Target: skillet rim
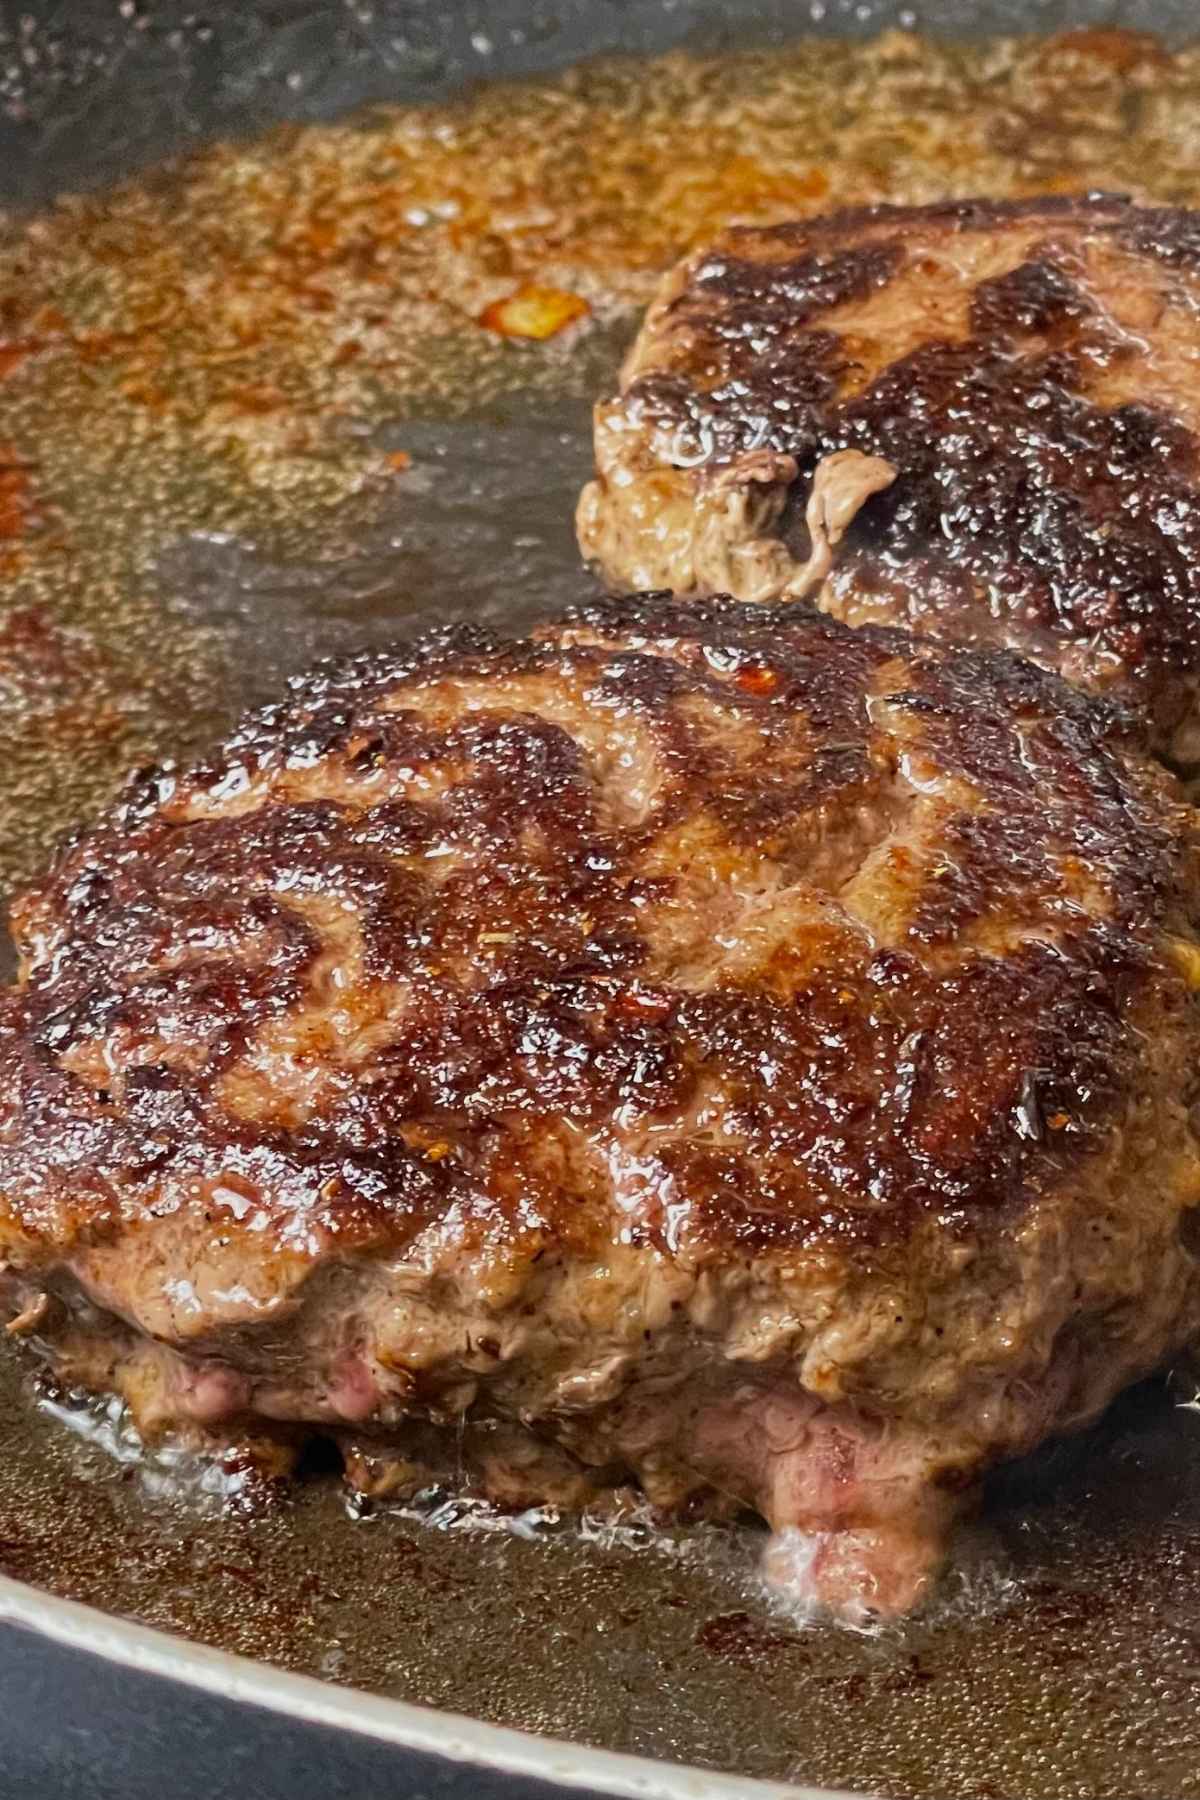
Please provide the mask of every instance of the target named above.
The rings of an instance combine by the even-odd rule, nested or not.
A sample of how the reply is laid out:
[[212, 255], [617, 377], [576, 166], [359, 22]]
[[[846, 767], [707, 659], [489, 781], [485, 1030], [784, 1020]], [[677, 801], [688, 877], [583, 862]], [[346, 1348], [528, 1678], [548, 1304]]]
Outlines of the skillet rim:
[[300, 1722], [356, 1734], [467, 1768], [479, 1768], [558, 1786], [566, 1796], [581, 1789], [621, 1800], [869, 1800], [866, 1795], [754, 1779], [583, 1745], [334, 1684], [210, 1646], [44, 1592], [8, 1576], [0, 1575], [0, 1625], [16, 1626], [70, 1650], [84, 1652], [130, 1670], [188, 1686], [224, 1701], [256, 1706]]

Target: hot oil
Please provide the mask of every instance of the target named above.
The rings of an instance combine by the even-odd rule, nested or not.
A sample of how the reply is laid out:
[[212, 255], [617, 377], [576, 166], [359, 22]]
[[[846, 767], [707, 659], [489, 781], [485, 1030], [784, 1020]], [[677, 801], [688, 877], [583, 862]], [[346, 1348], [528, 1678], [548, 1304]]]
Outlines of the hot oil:
[[[1174, 202], [1200, 202], [1200, 51], [1169, 56], [1150, 40], [1102, 30], [1062, 39], [939, 47], [894, 34], [874, 44], [588, 68], [550, 82], [222, 147], [106, 195], [6, 225], [0, 245], [0, 870], [10, 887], [30, 876], [61, 831], [92, 813], [133, 761], [191, 750], [302, 662], [461, 615], [519, 624], [586, 591], [570, 532], [572, 503], [589, 465], [588, 418], [662, 266], [730, 218], [771, 219], [842, 203], [1110, 187]], [[0, 1363], [0, 1566], [27, 1581], [252, 1655], [419, 1701], [632, 1751], [897, 1795], [1200, 1796], [1200, 1430], [1157, 1390], [1127, 1400], [1102, 1430], [996, 1486], [978, 1536], [929, 1617], [869, 1638], [789, 1619], [766, 1600], [754, 1575], [754, 1534], [674, 1532], [666, 1541], [571, 1527], [506, 1529], [464, 1516], [350, 1518], [334, 1479], [314, 1477], [257, 1520], [215, 1509], [200, 1477], [131, 1460], [117, 1420], [90, 1442], [35, 1409], [15, 1363]], [[522, 319], [550, 336], [506, 336]]]
[[1200, 1729], [1193, 1689], [1200, 1672], [1200, 1609], [1193, 1598], [1200, 1545], [1200, 1434], [1159, 1389], [1132, 1394], [1101, 1430], [1006, 1478], [930, 1616], [868, 1637], [790, 1620], [764, 1598], [753, 1572], [758, 1534], [695, 1528], [666, 1534], [561, 1525], [502, 1531], [449, 1504], [352, 1518], [334, 1482], [314, 1478], [274, 1511], [253, 1519], [216, 1511], [177, 1469], [168, 1481], [34, 1410], [12, 1362], [0, 1364], [0, 1418], [7, 1449], [0, 1489], [0, 1563], [19, 1578], [289, 1667], [521, 1726], [775, 1778], [791, 1776], [898, 1795], [1191, 1795], [1200, 1790]]

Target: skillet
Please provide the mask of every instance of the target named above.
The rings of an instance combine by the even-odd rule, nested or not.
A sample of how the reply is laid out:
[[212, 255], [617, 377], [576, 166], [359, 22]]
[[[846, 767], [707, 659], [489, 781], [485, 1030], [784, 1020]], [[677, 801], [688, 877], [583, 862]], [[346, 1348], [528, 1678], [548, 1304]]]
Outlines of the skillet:
[[[0, 1683], [4, 1792], [306, 1796], [351, 1790], [467, 1797], [576, 1791], [672, 1796], [853, 1791], [904, 1795], [1181, 1797], [1200, 1793], [1200, 1431], [1161, 1386], [1128, 1395], [1099, 1430], [997, 1480], [958, 1579], [932, 1618], [872, 1640], [795, 1624], [770, 1612], [752, 1582], [753, 1550], [720, 1533], [680, 1532], [650, 1543], [639, 1528], [595, 1542], [545, 1519], [503, 1532], [446, 1502], [424, 1517], [349, 1518], [328, 1472], [315, 1468], [290, 1505], [251, 1521], [221, 1512], [194, 1469], [137, 1462], [117, 1418], [31, 1395], [28, 1374], [9, 1356], [0, 1361]], [[1190, 0], [1120, 7], [1021, 0], [923, 5], [559, 0], [559, 4], [216, 4], [204, 9], [127, 1], [0, 11], [0, 184], [13, 214], [0, 255], [0, 304], [22, 285], [58, 293], [83, 330], [69, 381], [53, 351], [58, 321], [44, 311], [32, 337], [1, 312], [0, 615], [0, 860], [6, 882], [20, 881], [137, 757], [189, 750], [313, 655], [385, 640], [457, 613], [519, 624], [588, 590], [570, 539], [571, 504], [589, 463], [587, 396], [604, 388], [630, 328], [637, 281], [561, 354], [500, 345], [476, 363], [433, 349], [416, 326], [374, 410], [322, 395], [324, 431], [304, 440], [258, 375], [218, 418], [188, 388], [203, 383], [204, 317], [189, 316], [193, 339], [146, 358], [174, 206], [183, 279], [193, 226], [206, 243], [195, 185], [159, 171], [161, 160], [214, 139], [249, 140], [280, 119], [320, 121], [374, 101], [443, 102], [473, 82], [547, 73], [598, 53], [767, 49], [819, 37], [821, 63], [846, 71], [847, 41], [898, 23], [943, 35], [945, 81], [983, 34], [1117, 24], [1181, 37], [1193, 20]], [[321, 137], [221, 165], [282, 183], [277, 219], [298, 211]], [[275, 320], [297, 364], [332, 328], [310, 281]], [[132, 178], [123, 200], [30, 223], [24, 215], [59, 195]], [[610, 72], [552, 115], [590, 118], [638, 90]], [[1130, 128], [1153, 142], [1153, 83], [1126, 92]], [[551, 102], [516, 106], [513, 131], [551, 130]], [[1138, 183], [1147, 170], [1121, 171], [1120, 140], [1098, 175]], [[475, 103], [501, 117], [514, 103], [499, 89]], [[228, 181], [206, 203], [231, 205]]]

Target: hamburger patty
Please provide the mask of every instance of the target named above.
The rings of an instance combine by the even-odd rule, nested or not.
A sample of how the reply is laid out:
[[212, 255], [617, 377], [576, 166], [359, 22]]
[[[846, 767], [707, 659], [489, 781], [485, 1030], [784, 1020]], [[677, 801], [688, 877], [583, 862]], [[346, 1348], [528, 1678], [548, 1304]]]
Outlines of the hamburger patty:
[[318, 1429], [339, 1436], [359, 1486], [411, 1490], [457, 1467], [502, 1501], [587, 1503], [630, 1482], [672, 1511], [757, 1509], [774, 1529], [770, 1568], [803, 1596], [845, 1612], [904, 1609], [925, 1589], [958, 1499], [985, 1465], [1083, 1421], [1178, 1347], [1200, 1323], [1191, 1209], [1200, 1199], [1200, 1154], [1188, 1110], [1199, 1053], [1196, 827], [1174, 781], [1131, 746], [1116, 715], [1028, 663], [788, 609], [648, 596], [593, 604], [517, 642], [468, 627], [298, 680], [197, 769], [144, 772], [109, 819], [73, 842], [12, 913], [22, 972], [0, 1007], [0, 1287], [13, 1323], [67, 1381], [123, 1393], [144, 1433], [185, 1428], [216, 1442]]
[[806, 594], [849, 623], [892, 623], [975, 646], [1007, 646], [1143, 714], [1158, 749], [1184, 764], [1200, 760], [1200, 213], [1136, 207], [1117, 197], [879, 207], [765, 228], [733, 229], [668, 275], [623, 368], [619, 395], [596, 408], [597, 479], [584, 490], [578, 517], [581, 546], [616, 586], [719, 592], [761, 602]]

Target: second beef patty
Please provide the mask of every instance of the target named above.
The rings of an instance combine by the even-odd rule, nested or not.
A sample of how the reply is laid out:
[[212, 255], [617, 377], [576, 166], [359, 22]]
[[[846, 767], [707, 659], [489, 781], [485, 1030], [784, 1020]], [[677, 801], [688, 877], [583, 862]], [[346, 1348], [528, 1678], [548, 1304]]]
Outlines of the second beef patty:
[[1095, 197], [866, 210], [766, 228], [734, 229], [667, 277], [622, 372], [620, 392], [596, 408], [597, 473], [578, 509], [581, 546], [615, 585], [775, 600], [805, 594], [850, 623], [889, 622], [974, 645], [1007, 646], [1140, 711], [1159, 750], [1185, 764], [1200, 760], [1200, 215]]

